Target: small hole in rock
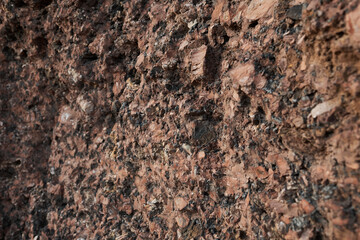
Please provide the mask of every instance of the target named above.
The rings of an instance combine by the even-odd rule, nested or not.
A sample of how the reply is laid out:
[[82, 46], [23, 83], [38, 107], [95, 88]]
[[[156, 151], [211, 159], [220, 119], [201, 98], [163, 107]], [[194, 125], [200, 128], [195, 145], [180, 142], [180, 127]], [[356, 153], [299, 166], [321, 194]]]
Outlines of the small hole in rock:
[[249, 28], [255, 28], [258, 24], [258, 20], [256, 20], [252, 21], [249, 25]]
[[247, 239], [247, 235], [245, 231], [240, 231], [240, 239]]
[[19, 159], [15, 161], [14, 164], [17, 166], [21, 165], [21, 159], [20, 161]]

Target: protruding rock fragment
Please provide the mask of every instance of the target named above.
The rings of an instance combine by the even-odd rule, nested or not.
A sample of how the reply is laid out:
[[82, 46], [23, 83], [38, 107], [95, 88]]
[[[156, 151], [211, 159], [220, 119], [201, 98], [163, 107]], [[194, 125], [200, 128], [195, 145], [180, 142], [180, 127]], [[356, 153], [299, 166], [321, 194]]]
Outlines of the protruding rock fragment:
[[314, 118], [315, 118], [327, 112], [328, 112], [337, 107], [340, 106], [341, 102], [341, 98], [338, 97], [324, 102], [319, 104], [314, 108], [311, 110], [310, 115], [311, 116]]
[[203, 159], [205, 156], [205, 152], [204, 151], [200, 151], [197, 155], [199, 159]]
[[94, 105], [91, 101], [87, 100], [80, 96], [77, 100], [78, 103], [82, 111], [86, 113], [87, 114], [88, 114], [92, 113], [94, 109]]
[[98, 55], [102, 54], [106, 51], [108, 50], [111, 45], [112, 42], [109, 35], [107, 34], [99, 34], [89, 46], [91, 53]]
[[267, 177], [268, 175], [268, 173], [264, 167], [260, 166], [259, 166], [255, 168], [255, 173], [258, 178], [263, 179]]
[[205, 64], [207, 51], [208, 47], [205, 45], [191, 51], [191, 60], [190, 58], [191, 64], [191, 72], [193, 76], [194, 79], [201, 79], [205, 77], [206, 66]]
[[300, 207], [303, 209], [305, 213], [309, 214], [315, 210], [314, 206], [310, 204], [307, 200], [303, 199], [302, 199], [300, 203]]
[[249, 64], [239, 64], [234, 67], [229, 73], [229, 74], [233, 81], [233, 85], [235, 89], [238, 89], [240, 87], [250, 86], [252, 83], [254, 79], [253, 77], [255, 72], [253, 64], [247, 63]]
[[283, 175], [287, 174], [290, 169], [287, 162], [282, 156], [278, 155], [276, 162], [278, 168], [281, 175]]
[[175, 209], [180, 210], [184, 209], [187, 206], [188, 202], [185, 198], [181, 197], [176, 197], [174, 200]]
[[287, 16], [292, 19], [295, 20], [301, 20], [302, 16], [302, 13], [303, 5], [296, 5], [292, 7], [287, 11]]
[[182, 149], [184, 149], [190, 156], [192, 154], [191, 147], [189, 144], [184, 143], [183, 145], [182, 143]]
[[216, 21], [219, 20], [220, 15], [221, 17], [223, 7], [225, 2], [224, 0], [219, 0], [216, 5], [213, 11], [211, 16], [212, 20], [212, 21]]
[[175, 218], [177, 223], [180, 228], [182, 228], [186, 227], [189, 223], [189, 218], [184, 214], [178, 214], [180, 215], [176, 216], [176, 218]]
[[217, 56], [218, 52], [209, 46], [203, 45], [199, 47], [191, 50], [189, 54], [184, 58], [185, 65], [189, 65], [191, 73], [190, 77], [192, 82], [196, 82], [204, 80], [208, 82], [215, 79], [219, 67], [220, 57], [221, 56]]
[[82, 80], [82, 75], [75, 70], [76, 69], [70, 68], [69, 68], [67, 72], [70, 78], [72, 84], [75, 84]]
[[73, 124], [76, 120], [76, 115], [74, 111], [68, 106], [67, 106], [65, 107], [64, 107], [60, 114], [60, 117], [59, 121], [63, 124]]
[[268, 15], [270, 15], [272, 9], [273, 9], [277, 2], [277, 0], [252, 0], [248, 7], [246, 12], [245, 13], [245, 18], [247, 18], [249, 20], [255, 20], [259, 19]]

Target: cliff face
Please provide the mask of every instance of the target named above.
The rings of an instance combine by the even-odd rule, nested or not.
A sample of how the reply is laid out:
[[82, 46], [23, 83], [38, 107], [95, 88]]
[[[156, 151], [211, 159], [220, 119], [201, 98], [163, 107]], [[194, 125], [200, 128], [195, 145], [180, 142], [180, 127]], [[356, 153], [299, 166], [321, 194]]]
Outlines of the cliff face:
[[359, 217], [360, 103], [360, 6], [358, 0], [273, 0], [219, 1], [197, 0], [188, 1], [50, 0], [3, 0], [0, 4], [0, 192], [0, 239], [283, 239], [360, 239]]

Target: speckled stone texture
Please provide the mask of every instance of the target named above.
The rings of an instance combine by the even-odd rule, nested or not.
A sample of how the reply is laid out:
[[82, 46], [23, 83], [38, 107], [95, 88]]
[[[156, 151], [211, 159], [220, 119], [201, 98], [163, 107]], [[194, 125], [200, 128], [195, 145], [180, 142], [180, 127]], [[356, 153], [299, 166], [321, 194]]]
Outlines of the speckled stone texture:
[[360, 0], [195, 0], [137, 0], [1, 0], [0, 8], [0, 239], [185, 239], [211, 240], [220, 239], [360, 239], [360, 200], [359, 187], [360, 165]]

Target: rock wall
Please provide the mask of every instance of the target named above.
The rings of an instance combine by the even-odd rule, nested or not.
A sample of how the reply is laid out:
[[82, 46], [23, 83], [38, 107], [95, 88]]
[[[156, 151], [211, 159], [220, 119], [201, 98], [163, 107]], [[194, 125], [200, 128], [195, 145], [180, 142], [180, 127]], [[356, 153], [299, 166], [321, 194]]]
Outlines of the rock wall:
[[0, 4], [0, 192], [0, 239], [303, 239], [360, 239], [359, 219], [360, 101], [360, 5], [358, 0], [182, 0], [177, 1], [155, 0], [148, 1], [110, 0], [3, 0]]

